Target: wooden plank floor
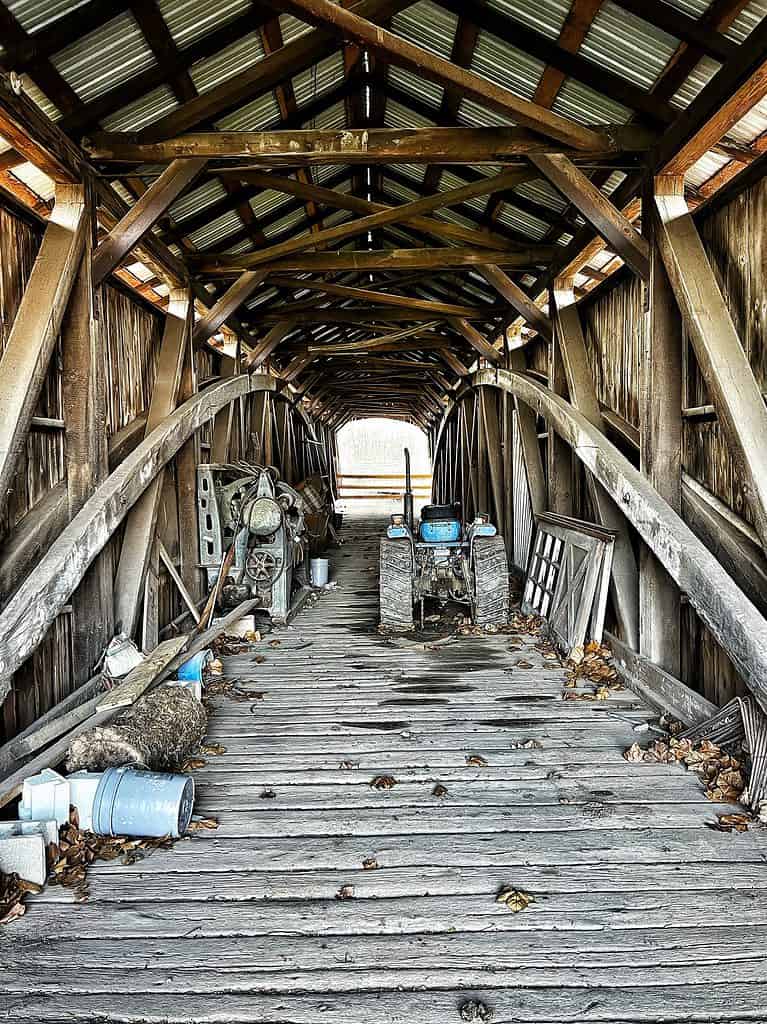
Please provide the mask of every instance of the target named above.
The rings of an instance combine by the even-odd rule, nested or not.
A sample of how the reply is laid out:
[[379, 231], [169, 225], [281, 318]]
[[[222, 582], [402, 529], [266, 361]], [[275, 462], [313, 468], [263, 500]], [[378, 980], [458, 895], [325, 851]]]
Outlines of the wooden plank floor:
[[[390, 644], [377, 634], [377, 521], [351, 520], [344, 547], [331, 555], [338, 587], [300, 615], [258, 665], [250, 654], [229, 659], [226, 673], [265, 693], [254, 704], [219, 701], [209, 737], [227, 748], [198, 772], [198, 812], [219, 818], [219, 830], [199, 834], [132, 866], [99, 863], [91, 872], [90, 901], [80, 906], [54, 887], [30, 903], [27, 916], [0, 933], [0, 1018], [15, 1021], [137, 1021], [369, 1024], [447, 1024], [460, 1021], [460, 1007], [471, 998], [486, 1004], [494, 1022], [766, 1021], [767, 1017], [767, 848], [762, 834], [728, 835], [708, 829], [719, 807], [707, 801], [695, 777], [675, 766], [628, 764], [621, 756], [648, 713], [629, 691], [602, 703], [560, 701], [563, 673], [528, 642], [516, 651], [508, 635], [464, 639], [436, 650]], [[536, 903], [517, 915], [494, 900], [499, 889], [511, 886], [534, 894]], [[385, 773], [397, 781], [390, 790], [371, 789], [370, 780]], [[466, 765], [473, 753], [488, 761], [484, 767]], [[441, 799], [432, 794], [438, 781], [448, 790]]]

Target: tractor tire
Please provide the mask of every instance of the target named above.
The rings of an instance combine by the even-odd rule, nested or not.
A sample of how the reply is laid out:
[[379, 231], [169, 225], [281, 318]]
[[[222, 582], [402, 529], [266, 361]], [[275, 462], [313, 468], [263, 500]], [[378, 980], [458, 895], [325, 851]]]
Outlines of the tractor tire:
[[481, 626], [507, 624], [509, 614], [509, 576], [507, 559], [503, 537], [491, 537], [477, 538], [473, 545], [474, 607], [476, 625]]
[[381, 626], [404, 632], [413, 628], [413, 558], [411, 545], [408, 540], [391, 540], [385, 537], [380, 544], [379, 590], [380, 598], [380, 616]]

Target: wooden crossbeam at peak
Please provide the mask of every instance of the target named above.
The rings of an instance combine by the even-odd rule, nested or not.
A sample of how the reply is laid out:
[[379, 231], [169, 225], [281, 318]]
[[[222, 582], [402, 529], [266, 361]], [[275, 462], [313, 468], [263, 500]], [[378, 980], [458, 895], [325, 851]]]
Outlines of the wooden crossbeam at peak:
[[409, 69], [441, 86], [461, 89], [463, 93], [498, 113], [511, 117], [515, 123], [523, 125], [559, 142], [577, 149], [587, 149], [596, 145], [599, 134], [518, 96], [470, 71], [461, 68], [427, 50], [373, 24], [352, 11], [342, 8], [328, 0], [281, 0], [276, 6], [281, 10], [289, 10], [300, 18], [310, 21], [383, 54], [391, 64]]
[[356, 325], [370, 321], [385, 323], [434, 319], [444, 320], [457, 316], [470, 320], [488, 321], [501, 315], [503, 310], [491, 306], [486, 308], [425, 302], [422, 307], [398, 308], [360, 307], [349, 308], [331, 307], [315, 307], [310, 310], [299, 308], [292, 304], [257, 313], [246, 319], [250, 326], [283, 320], [288, 314], [296, 325], [327, 324], [347, 324]]
[[201, 131], [148, 142], [137, 139], [135, 133], [98, 132], [83, 140], [83, 149], [97, 162], [126, 164], [163, 163], [178, 159], [204, 158], [213, 161], [253, 161], [256, 166], [300, 166], [344, 164], [434, 163], [447, 164], [516, 164], [529, 154], [566, 151], [581, 160], [607, 159], [619, 153], [641, 152], [649, 148], [655, 138], [645, 130], [634, 125], [615, 129], [607, 133], [589, 132], [590, 146], [576, 147], [549, 141], [526, 129], [517, 127], [477, 127], [390, 129], [306, 129], [262, 131]]
[[478, 268], [481, 274], [509, 303], [526, 322], [548, 340], [552, 337], [552, 325], [550, 319], [522, 289], [497, 266], [487, 265]]
[[[528, 250], [514, 251], [497, 251], [456, 246], [443, 248], [390, 249], [376, 250], [345, 250], [288, 256], [266, 265], [270, 272], [340, 272], [352, 270], [370, 271], [383, 270], [449, 269], [492, 263], [499, 266], [523, 269], [548, 264], [555, 254], [554, 246], [531, 246]], [[234, 276], [252, 268], [248, 254], [244, 255], [222, 267], [219, 259], [202, 256], [195, 262], [200, 274], [216, 277]]]

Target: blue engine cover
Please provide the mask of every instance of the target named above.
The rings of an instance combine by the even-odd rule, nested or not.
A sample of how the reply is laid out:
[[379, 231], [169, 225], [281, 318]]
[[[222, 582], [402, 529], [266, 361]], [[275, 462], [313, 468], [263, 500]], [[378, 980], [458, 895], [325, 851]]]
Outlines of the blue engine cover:
[[461, 531], [461, 526], [459, 520], [429, 520], [431, 521], [421, 521], [419, 530], [421, 539], [425, 542], [430, 543], [448, 543], [460, 541]]

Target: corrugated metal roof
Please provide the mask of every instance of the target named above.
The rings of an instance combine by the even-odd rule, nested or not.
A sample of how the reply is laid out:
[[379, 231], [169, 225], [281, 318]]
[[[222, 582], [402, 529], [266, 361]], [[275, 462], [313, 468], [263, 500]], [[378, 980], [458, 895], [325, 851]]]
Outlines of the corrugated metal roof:
[[243, 229], [243, 224], [236, 211], [228, 211], [205, 225], [188, 236], [189, 240], [196, 248], [204, 249], [215, 245], [227, 237]]
[[402, 129], [432, 127], [436, 125], [435, 121], [422, 115], [399, 103], [390, 99], [387, 103], [385, 114], [385, 126], [389, 128]]
[[767, 2], [763, 0], [751, 0], [724, 34], [728, 37], [738, 42], [742, 42], [758, 25], [767, 15]]
[[[279, 21], [283, 42], [285, 45], [312, 30], [312, 26], [289, 14], [280, 14]], [[248, 0], [249, 5], [251, 0]]]
[[[287, 214], [272, 224], [262, 229], [265, 235], [271, 239], [303, 223], [306, 216], [304, 208], [300, 208]], [[295, 237], [308, 233], [305, 231], [295, 233]]]
[[251, 32], [233, 44], [210, 57], [197, 62], [190, 68], [189, 73], [199, 93], [204, 93], [209, 91], [225, 81], [241, 73], [264, 58], [265, 52], [258, 32]]
[[549, 182], [542, 179], [535, 180], [517, 185], [514, 190], [521, 196], [557, 212], [561, 212], [567, 207], [568, 203], [561, 195]]
[[605, 0], [595, 17], [580, 48], [580, 53], [598, 65], [632, 82], [645, 90], [649, 90], [677, 48], [679, 40], [628, 11], [619, 7], [610, 0]]
[[670, 100], [672, 105], [679, 108], [687, 107], [714, 76], [720, 68], [720, 64], [708, 57], [703, 57], [695, 66], [679, 89]]
[[693, 164], [688, 170], [685, 175], [686, 181], [694, 186], [699, 186], [720, 170], [730, 162], [730, 158], [710, 151]]
[[329, 130], [345, 128], [346, 124], [346, 109], [343, 101], [339, 101], [317, 114], [301, 126], [305, 128], [314, 128], [322, 130]]
[[397, 87], [408, 95], [428, 104], [436, 110], [440, 107], [444, 94], [444, 88], [406, 69], [390, 67], [388, 73], [389, 79], [393, 86]]
[[487, 127], [502, 126], [513, 126], [515, 122], [509, 116], [487, 109], [472, 99], [464, 97], [459, 106], [457, 119], [459, 124], [465, 126]]
[[16, 178], [27, 186], [31, 191], [44, 200], [52, 199], [55, 194], [55, 186], [53, 180], [46, 174], [29, 162], [25, 162], [14, 167], [10, 173]]
[[179, 106], [179, 102], [169, 86], [160, 86], [123, 107], [107, 118], [102, 119], [101, 124], [105, 130], [114, 131], [125, 131], [138, 130], [158, 119]]
[[764, 98], [727, 132], [726, 140], [748, 145], [767, 131], [767, 98]]
[[204, 4], [198, 0], [157, 0], [160, 11], [164, 18], [175, 43], [181, 50], [205, 35], [221, 27], [239, 15], [246, 13], [252, 7], [251, 0], [205, 0]]
[[42, 92], [28, 75], [24, 74], [22, 77], [22, 85], [24, 92], [42, 111], [47, 116], [54, 122], [60, 120], [62, 115], [57, 106]]
[[423, 183], [427, 168], [426, 165], [408, 164], [398, 164], [396, 168], [398, 172], [407, 177], [420, 183]]
[[392, 19], [391, 28], [394, 33], [440, 56], [449, 59], [452, 51], [452, 46], [457, 27], [458, 19], [456, 15], [430, 0], [419, 0], [419, 2], [399, 13]]
[[413, 201], [420, 198], [420, 193], [401, 184], [387, 178], [385, 184], [385, 192], [400, 202], [405, 203]]
[[57, 20], [61, 16], [83, 5], [87, 0], [32, 0], [5, 0], [5, 5], [26, 32], [35, 33]]
[[276, 210], [290, 202], [292, 198], [284, 193], [280, 193], [273, 189], [266, 189], [261, 192], [248, 201], [255, 215], [259, 219], [267, 214]]
[[572, 0], [536, 0], [535, 4], [527, 0], [489, 0], [488, 6], [526, 25], [550, 39], [557, 39], [572, 4]]
[[476, 229], [476, 222], [449, 208], [443, 208], [433, 215], [433, 219], [440, 220], [444, 220], [450, 223], [467, 228]]
[[292, 79], [293, 90], [296, 102], [300, 107], [333, 88], [343, 80], [344, 76], [343, 56], [340, 52], [336, 52], [318, 63], [306, 69]]
[[247, 308], [252, 309], [271, 302], [279, 297], [279, 293], [277, 289], [273, 287], [266, 287], [258, 290], [245, 304]]
[[94, 31], [86, 34], [51, 58], [52, 63], [82, 100], [87, 102], [119, 85], [155, 63], [154, 57], [133, 15], [126, 13], [113, 19]]
[[226, 255], [236, 255], [251, 251], [253, 248], [253, 242], [249, 239], [245, 239], [230, 247], [223, 250]]
[[169, 213], [172, 219], [181, 225], [184, 220], [199, 213], [212, 204], [225, 198], [228, 194], [218, 178], [204, 183], [183, 195], [170, 206]]
[[471, 70], [490, 81], [507, 89], [516, 95], [528, 100], [532, 98], [545, 66], [543, 62], [512, 46], [488, 32], [482, 31], [479, 35], [472, 59]]
[[336, 175], [349, 170], [349, 165], [334, 165], [327, 164], [311, 167], [311, 173], [314, 181], [318, 184], [323, 184], [329, 179]]
[[542, 239], [549, 232], [549, 224], [527, 212], [520, 209], [505, 201], [500, 207], [498, 215], [499, 222], [519, 233], [536, 240]]
[[216, 121], [216, 125], [220, 130], [243, 131], [254, 131], [267, 130], [280, 123], [281, 115], [279, 105], [273, 92], [266, 92], [260, 96]]
[[623, 124], [629, 121], [633, 112], [621, 104], [610, 99], [606, 96], [593, 90], [571, 78], [566, 80], [553, 105], [552, 110], [580, 123], [591, 124]]

